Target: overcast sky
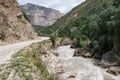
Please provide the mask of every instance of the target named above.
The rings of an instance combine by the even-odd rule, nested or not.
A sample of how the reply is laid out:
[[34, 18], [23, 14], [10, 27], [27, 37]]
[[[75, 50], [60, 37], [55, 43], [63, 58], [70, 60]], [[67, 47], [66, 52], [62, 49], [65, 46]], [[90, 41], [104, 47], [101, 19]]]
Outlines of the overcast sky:
[[17, 0], [20, 5], [22, 5], [28, 3], [36, 4], [42, 6], [44, 6], [50, 8], [56, 9], [63, 13], [66, 13], [70, 11], [71, 9], [84, 1], [86, 0]]

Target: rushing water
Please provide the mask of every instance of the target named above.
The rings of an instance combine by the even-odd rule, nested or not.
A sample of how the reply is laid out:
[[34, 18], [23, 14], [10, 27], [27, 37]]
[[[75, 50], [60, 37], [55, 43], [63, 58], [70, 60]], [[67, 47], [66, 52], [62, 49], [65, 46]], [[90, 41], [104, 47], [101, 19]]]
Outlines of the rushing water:
[[58, 58], [62, 64], [64, 72], [64, 73], [58, 75], [60, 79], [61, 80], [120, 80], [120, 76], [115, 76], [108, 73], [103, 69], [99, 67], [94, 65], [94, 61], [93, 59], [89, 59], [81, 57], [73, 57], [74, 51], [74, 49], [71, 49], [70, 46], [60, 46], [62, 47], [58, 47], [55, 51], [59, 53], [59, 57]]

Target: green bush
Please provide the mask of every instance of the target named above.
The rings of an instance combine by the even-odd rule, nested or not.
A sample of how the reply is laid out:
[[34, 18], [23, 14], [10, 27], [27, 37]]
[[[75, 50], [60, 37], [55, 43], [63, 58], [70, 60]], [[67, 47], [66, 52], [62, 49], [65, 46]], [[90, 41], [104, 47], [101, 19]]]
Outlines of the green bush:
[[53, 47], [55, 47], [57, 36], [53, 35], [50, 35], [50, 39], [52, 43]]
[[80, 46], [85, 49], [87, 48], [87, 41], [85, 41], [81, 40], [80, 42]]

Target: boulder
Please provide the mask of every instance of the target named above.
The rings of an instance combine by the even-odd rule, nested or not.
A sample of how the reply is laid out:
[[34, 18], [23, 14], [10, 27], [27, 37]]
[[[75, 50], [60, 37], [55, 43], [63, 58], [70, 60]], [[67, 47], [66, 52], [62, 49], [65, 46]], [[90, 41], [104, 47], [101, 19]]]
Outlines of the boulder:
[[81, 56], [85, 58], [90, 58], [91, 57], [90, 53], [85, 50], [81, 48], [77, 48], [74, 52], [74, 55], [72, 56]]
[[112, 66], [104, 63], [99, 62], [101, 63], [96, 64], [99, 66], [103, 68], [108, 68]]
[[108, 68], [106, 72], [110, 73], [111, 74], [116, 75], [116, 76], [120, 74], [120, 69], [117, 67], [112, 67]]
[[75, 78], [77, 74], [76, 73], [72, 73], [71, 76], [70, 74], [68, 78]]
[[73, 48], [78, 48], [79, 46], [79, 45], [78, 41], [73, 41], [70, 47]]
[[70, 45], [72, 41], [69, 39], [69, 38], [65, 37], [61, 39], [60, 44], [61, 46], [66, 45]]
[[55, 68], [55, 72], [58, 74], [60, 74], [64, 72], [62, 64], [57, 64]]
[[59, 53], [57, 52], [53, 52], [54, 55], [58, 57], [59, 55]]
[[105, 53], [102, 57], [102, 61], [101, 62], [105, 65], [111, 66], [115, 66], [120, 65], [120, 58], [118, 54], [114, 51], [112, 51]]
[[86, 58], [90, 58], [91, 56], [89, 52], [88, 52], [84, 54], [82, 54], [82, 57]]
[[78, 48], [74, 51], [74, 55], [72, 56], [81, 56], [82, 54], [82, 52], [80, 48]]
[[96, 52], [95, 54], [95, 52], [91, 54], [93, 57], [93, 58], [101, 60], [101, 54]]

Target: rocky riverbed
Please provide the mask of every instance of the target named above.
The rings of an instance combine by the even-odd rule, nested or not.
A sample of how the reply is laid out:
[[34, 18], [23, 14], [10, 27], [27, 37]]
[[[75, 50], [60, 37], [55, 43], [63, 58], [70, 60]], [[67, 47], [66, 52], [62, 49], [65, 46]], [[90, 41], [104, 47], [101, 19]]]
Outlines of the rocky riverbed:
[[120, 75], [117, 76], [107, 73], [105, 69], [101, 68], [98, 66], [94, 65], [95, 61], [94, 59], [79, 57], [73, 57], [74, 53], [74, 49], [71, 49], [70, 46], [61, 46], [59, 47], [53, 51], [59, 55], [60, 56], [52, 56], [51, 54], [51, 58], [49, 55], [49, 62], [46, 58], [46, 62], [48, 62], [47, 68], [50, 73], [55, 76], [56, 75], [59, 79], [60, 80], [120, 80]]

